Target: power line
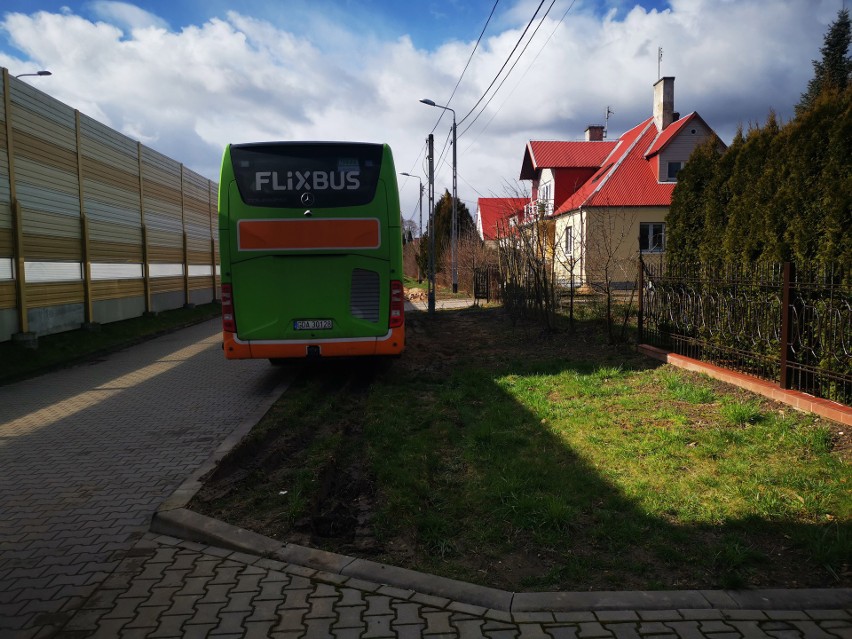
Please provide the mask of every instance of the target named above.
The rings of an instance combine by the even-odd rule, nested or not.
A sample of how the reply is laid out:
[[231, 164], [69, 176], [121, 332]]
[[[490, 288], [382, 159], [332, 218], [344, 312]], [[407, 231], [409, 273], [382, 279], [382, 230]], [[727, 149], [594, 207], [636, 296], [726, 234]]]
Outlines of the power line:
[[[408, 173], [413, 173], [415, 168], [416, 168], [417, 164], [421, 157], [424, 157], [425, 162], [425, 150], [427, 145], [425, 143], [421, 149], [418, 154], [413, 163], [411, 169], [409, 169]], [[424, 173], [427, 173], [426, 169], [422, 169]], [[407, 180], [409, 178], [406, 178], [406, 182]]]
[[446, 164], [448, 160], [445, 160], [445, 154], [450, 144], [450, 140], [452, 136], [452, 127], [449, 131], [443, 147], [435, 164], [436, 167], [440, 167], [442, 164]]
[[[570, 4], [552, 30], [547, 39], [537, 53], [530, 64], [527, 68], [527, 71], [533, 67], [541, 54], [547, 46], [566, 17], [575, 4], [576, 0], [572, 0]], [[471, 142], [469, 146], [464, 150], [466, 151], [470, 149], [479, 137], [488, 127], [506, 103], [509, 97], [511, 97], [520, 85], [522, 81], [519, 81], [513, 88], [507, 97], [507, 98], [498, 108], [485, 125]], [[473, 123], [470, 124], [461, 134], [465, 133]], [[460, 133], [458, 137], [462, 136]]]
[[512, 50], [500, 69], [483, 94], [466, 115], [458, 121], [458, 124], [463, 123], [473, 112], [482, 101], [496, 82], [511, 59], [539, 12], [545, 1], [546, 0], [541, 0], [536, 10]]
[[[445, 106], [449, 106], [465, 74], [476, 51], [497, 7], [499, 0], [495, 0], [494, 4], [486, 22], [481, 31], [473, 49], [459, 78]], [[446, 112], [442, 110], [440, 115], [436, 123], [431, 132], [432, 134], [436, 130]]]
[[506, 80], [509, 78], [517, 64], [534, 38], [556, 1], [552, 0], [551, 3], [545, 13], [541, 18], [536, 28], [528, 40], [510, 68], [497, 87], [478, 113], [462, 132], [457, 135], [459, 137], [469, 130], [486, 109], [502, 87]]

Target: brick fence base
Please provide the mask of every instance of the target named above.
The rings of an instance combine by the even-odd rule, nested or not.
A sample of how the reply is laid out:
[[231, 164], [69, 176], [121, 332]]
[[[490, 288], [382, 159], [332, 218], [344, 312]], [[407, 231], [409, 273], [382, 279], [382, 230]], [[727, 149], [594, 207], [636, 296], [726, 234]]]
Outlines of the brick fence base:
[[639, 344], [638, 352], [680, 368], [706, 374], [715, 379], [729, 383], [791, 406], [799, 410], [813, 413], [848, 426], [852, 426], [852, 408], [836, 402], [816, 397], [799, 391], [782, 389], [776, 384], [755, 378], [744, 374], [670, 352], [649, 345]]

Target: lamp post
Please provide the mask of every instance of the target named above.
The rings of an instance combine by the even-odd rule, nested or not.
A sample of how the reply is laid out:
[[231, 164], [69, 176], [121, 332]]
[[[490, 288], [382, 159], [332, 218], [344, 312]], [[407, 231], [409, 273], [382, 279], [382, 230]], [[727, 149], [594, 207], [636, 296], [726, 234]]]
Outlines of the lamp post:
[[453, 150], [452, 169], [453, 173], [452, 180], [452, 210], [451, 233], [451, 253], [452, 275], [452, 285], [453, 293], [458, 293], [458, 279], [456, 254], [457, 234], [457, 168], [456, 133], [457, 129], [456, 124], [456, 115], [454, 110], [450, 107], [438, 105], [433, 101], [429, 99], [420, 99], [421, 103], [451, 112], [453, 116], [452, 135], [452, 144]]
[[[419, 176], [410, 174], [406, 172], [402, 172], [401, 175], [418, 179], [419, 183], [419, 239], [418, 246], [422, 251], [422, 237], [423, 233], [422, 218], [422, 209], [424, 188], [422, 180]], [[418, 283], [422, 283], [423, 273], [418, 260]]]
[[40, 70], [32, 73], [24, 73], [13, 76], [17, 79], [26, 76], [51, 76], [52, 74], [49, 70]]

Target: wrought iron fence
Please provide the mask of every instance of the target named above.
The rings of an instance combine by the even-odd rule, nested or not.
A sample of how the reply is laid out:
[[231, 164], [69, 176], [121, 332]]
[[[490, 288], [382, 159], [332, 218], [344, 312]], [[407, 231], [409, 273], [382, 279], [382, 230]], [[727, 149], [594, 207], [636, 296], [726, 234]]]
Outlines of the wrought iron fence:
[[499, 271], [496, 266], [491, 265], [483, 267], [476, 267], [473, 271], [473, 280], [474, 296], [475, 300], [484, 299], [488, 302], [499, 300], [501, 296], [501, 289], [500, 284]]
[[793, 264], [757, 264], [747, 268], [731, 265], [693, 265], [668, 268], [663, 264], [642, 264], [640, 279], [642, 293], [639, 314], [639, 340], [687, 356], [778, 383], [783, 388], [791, 388], [846, 404], [852, 403], [852, 274], [848, 265], [825, 269], [796, 268]]

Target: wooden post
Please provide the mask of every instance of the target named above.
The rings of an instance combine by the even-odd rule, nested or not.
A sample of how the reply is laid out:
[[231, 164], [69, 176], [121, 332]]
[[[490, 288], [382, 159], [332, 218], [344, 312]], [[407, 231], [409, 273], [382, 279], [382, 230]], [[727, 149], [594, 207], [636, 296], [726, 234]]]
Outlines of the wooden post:
[[19, 330], [21, 334], [29, 333], [26, 289], [25, 264], [22, 211], [20, 202], [14, 199], [12, 209], [13, 236], [17, 309]]
[[143, 176], [143, 171], [142, 148], [141, 142], [137, 142], [138, 175], [139, 187], [140, 225], [142, 249], [143, 283], [145, 303], [145, 313], [152, 313], [151, 285], [148, 250], [147, 228], [145, 220]]
[[216, 265], [216, 252], [215, 235], [218, 231], [218, 223], [214, 224], [214, 211], [217, 211], [217, 206], [214, 210], [213, 199], [213, 185], [212, 181], [208, 180], [208, 212], [210, 224], [211, 275], [212, 287], [212, 302], [218, 301], [217, 292]]
[[81, 258], [83, 270], [84, 298], [84, 328], [94, 328], [90, 245], [88, 220], [85, 212], [84, 201], [83, 160], [81, 141], [80, 112], [75, 109], [75, 128], [77, 159], [78, 193], [79, 203], [81, 242]]
[[185, 197], [184, 166], [181, 162], [180, 167], [181, 212], [183, 244], [183, 275], [184, 283], [185, 307], [191, 306], [190, 297], [189, 275], [188, 271], [189, 267], [188, 240], [186, 225]]
[[17, 199], [15, 175], [15, 155], [14, 151], [10, 80], [8, 69], [3, 68], [2, 75], [4, 98], [4, 109], [6, 132], [6, 145], [8, 168], [8, 174], [12, 219], [13, 258], [15, 269], [16, 304], [19, 332], [23, 335], [29, 333], [26, 291], [25, 262], [22, 207]]
[[644, 266], [641, 253], [640, 254], [638, 264], [639, 271], [638, 278], [638, 298], [637, 321], [637, 345], [644, 343], [644, 270]]
[[795, 276], [794, 267], [791, 262], [784, 262], [783, 267], [782, 295], [781, 314], [782, 312], [781, 322], [780, 353], [779, 362], [780, 366], [779, 377], [781, 389], [790, 389], [792, 384], [791, 376], [788, 364], [793, 358], [791, 325], [793, 320], [793, 312], [791, 290], [793, 277]]

